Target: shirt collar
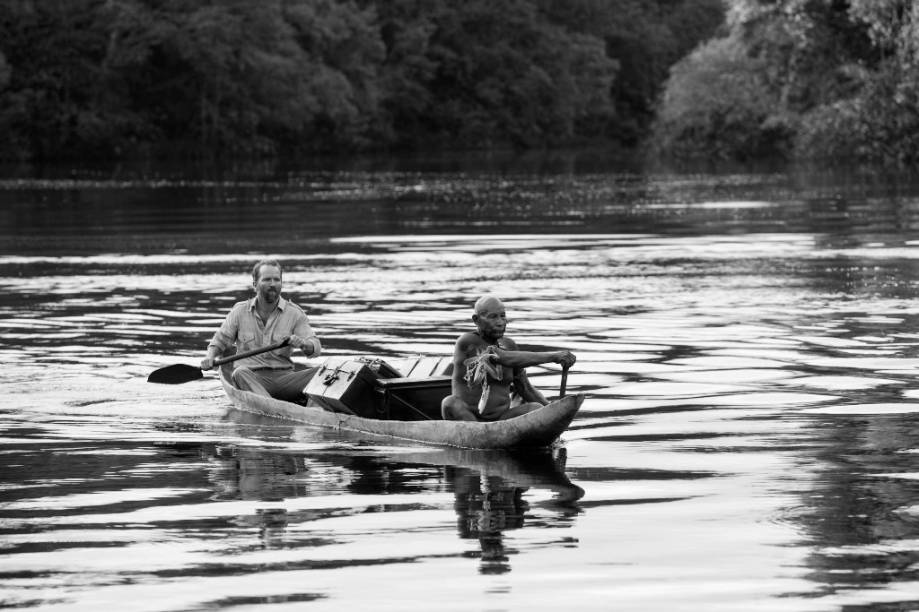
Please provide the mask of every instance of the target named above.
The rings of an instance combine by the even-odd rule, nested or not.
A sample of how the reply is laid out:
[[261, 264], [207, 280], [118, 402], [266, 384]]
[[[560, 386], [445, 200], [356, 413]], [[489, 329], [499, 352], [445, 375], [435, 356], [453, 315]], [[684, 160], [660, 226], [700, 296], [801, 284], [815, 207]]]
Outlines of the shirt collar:
[[[248, 310], [250, 311], [255, 309], [257, 301], [257, 297], [253, 297], [248, 300]], [[282, 311], [284, 310], [288, 302], [283, 297], [279, 297], [278, 302], [278, 309]]]

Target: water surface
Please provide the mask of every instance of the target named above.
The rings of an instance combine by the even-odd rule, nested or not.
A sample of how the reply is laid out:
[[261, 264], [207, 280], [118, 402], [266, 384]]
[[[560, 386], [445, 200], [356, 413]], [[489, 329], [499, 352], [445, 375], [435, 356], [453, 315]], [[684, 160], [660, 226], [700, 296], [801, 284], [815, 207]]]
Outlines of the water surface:
[[[919, 608], [919, 392], [916, 388], [919, 189], [912, 179], [867, 173], [637, 173], [550, 166], [537, 168], [471, 167], [257, 169], [213, 176], [175, 170], [79, 170], [41, 175], [9, 170], [0, 183], [0, 381], [5, 392], [0, 438], [0, 605], [24, 609], [71, 610], [357, 609], [442, 610], [909, 610]], [[174, 387], [146, 384], [148, 372], [171, 363], [198, 363], [210, 335], [233, 303], [250, 295], [246, 269], [263, 254], [282, 258], [286, 295], [306, 307], [329, 355], [448, 355], [479, 293], [494, 292], [506, 299], [512, 336], [524, 347], [569, 347], [578, 357], [567, 387], [590, 396], [558, 448], [544, 453], [471, 452], [357, 437], [234, 413], [214, 377]], [[559, 371], [549, 366], [531, 369], [532, 380], [550, 395], [558, 392]]]

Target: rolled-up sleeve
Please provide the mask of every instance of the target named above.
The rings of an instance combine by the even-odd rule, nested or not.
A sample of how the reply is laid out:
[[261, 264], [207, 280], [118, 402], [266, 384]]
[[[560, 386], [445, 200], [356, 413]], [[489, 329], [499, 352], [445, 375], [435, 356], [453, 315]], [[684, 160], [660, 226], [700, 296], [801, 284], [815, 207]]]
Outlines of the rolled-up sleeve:
[[315, 357], [321, 354], [322, 347], [319, 339], [310, 325], [307, 315], [301, 311], [300, 316], [298, 316], [297, 321], [294, 327], [294, 334], [307, 341], [311, 342], [312, 346], [312, 350], [309, 354], [310, 357]]
[[212, 338], [207, 348], [217, 347], [220, 354], [235, 343], [238, 334], [240, 313], [240, 306], [238, 303], [230, 312]]

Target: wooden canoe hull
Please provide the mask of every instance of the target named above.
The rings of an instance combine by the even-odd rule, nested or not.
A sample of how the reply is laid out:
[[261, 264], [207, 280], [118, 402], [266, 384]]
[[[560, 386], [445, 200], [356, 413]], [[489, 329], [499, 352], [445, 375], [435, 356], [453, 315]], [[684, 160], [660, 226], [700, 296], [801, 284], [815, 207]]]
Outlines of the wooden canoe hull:
[[436, 445], [473, 449], [543, 448], [550, 446], [565, 430], [574, 418], [584, 399], [582, 394], [569, 395], [522, 416], [495, 422], [473, 422], [437, 420], [411, 421], [382, 420], [329, 411], [312, 405], [305, 406], [255, 394], [235, 387], [221, 370], [221, 382], [226, 393], [238, 410], [325, 428], [345, 430]]

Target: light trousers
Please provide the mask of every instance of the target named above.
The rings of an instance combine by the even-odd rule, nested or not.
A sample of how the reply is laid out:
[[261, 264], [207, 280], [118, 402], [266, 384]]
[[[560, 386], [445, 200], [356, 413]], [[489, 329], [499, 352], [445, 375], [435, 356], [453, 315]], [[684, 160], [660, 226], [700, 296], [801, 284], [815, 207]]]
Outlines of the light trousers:
[[252, 369], [245, 367], [240, 367], [233, 370], [232, 381], [238, 388], [250, 391], [260, 395], [293, 402], [301, 402], [304, 398], [304, 389], [319, 367], [308, 368], [303, 370], [285, 369]]

